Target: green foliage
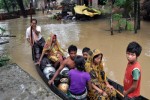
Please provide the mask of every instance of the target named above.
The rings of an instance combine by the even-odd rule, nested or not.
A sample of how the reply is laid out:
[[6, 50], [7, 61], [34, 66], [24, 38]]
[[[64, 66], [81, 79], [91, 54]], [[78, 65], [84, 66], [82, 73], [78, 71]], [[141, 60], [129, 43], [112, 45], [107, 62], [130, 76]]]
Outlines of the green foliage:
[[0, 30], [3, 32], [7, 31], [5, 30], [7, 29], [5, 29], [1, 27], [0, 26]]
[[28, 7], [30, 3], [30, 0], [23, 0], [23, 3], [25, 7]]
[[[16, 10], [18, 7], [16, 0], [5, 0], [6, 3], [9, 10], [12, 11], [13, 11], [14, 6]], [[0, 0], [0, 9], [6, 9], [6, 4], [5, 6], [4, 0]]]
[[7, 55], [4, 55], [0, 56], [0, 67], [6, 65], [7, 63], [10, 59], [11, 58]]
[[4, 4], [3, 0], [0, 0], [0, 9], [3, 9], [4, 8]]
[[133, 2], [135, 1], [131, 0], [126, 0], [126, 1], [123, 6], [128, 13], [130, 13], [133, 9]]
[[130, 14], [133, 12], [133, 8], [134, 0], [115, 0], [114, 6], [116, 6], [120, 8], [124, 8], [125, 12], [124, 10], [124, 15], [128, 16]]
[[120, 14], [113, 14], [112, 16], [113, 20], [116, 20], [117, 21], [121, 19], [122, 17], [122, 15]]
[[117, 21], [116, 28], [119, 29], [120, 27], [124, 29], [126, 28], [127, 25], [127, 30], [131, 30], [129, 31], [133, 30], [133, 26], [129, 20], [128, 22], [125, 18], [121, 18], [123, 17], [122, 14], [114, 14], [112, 15], [113, 19], [113, 20]]
[[120, 27], [124, 28], [125, 30], [126, 23], [126, 19], [121, 18], [118, 23]]
[[121, 7], [122, 6], [125, 4], [126, 0], [115, 0], [115, 1], [114, 5], [117, 6]]
[[134, 30], [134, 26], [132, 25], [130, 21], [127, 21], [127, 30], [133, 31]]

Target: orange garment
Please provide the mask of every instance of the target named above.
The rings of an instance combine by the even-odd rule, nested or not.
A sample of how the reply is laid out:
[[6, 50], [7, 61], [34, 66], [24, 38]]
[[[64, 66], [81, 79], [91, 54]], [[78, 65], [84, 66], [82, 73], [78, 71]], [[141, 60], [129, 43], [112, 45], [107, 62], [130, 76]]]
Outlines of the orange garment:
[[140, 90], [141, 76], [141, 67], [139, 63], [137, 61], [136, 63], [132, 65], [128, 65], [130, 64], [128, 63], [125, 74], [124, 81], [124, 90], [126, 91], [130, 88], [133, 83], [133, 78], [132, 73], [133, 69], [138, 68], [140, 71], [140, 78], [139, 78], [137, 87], [132, 93], [128, 94], [128, 98], [129, 96], [131, 98], [140, 96]]

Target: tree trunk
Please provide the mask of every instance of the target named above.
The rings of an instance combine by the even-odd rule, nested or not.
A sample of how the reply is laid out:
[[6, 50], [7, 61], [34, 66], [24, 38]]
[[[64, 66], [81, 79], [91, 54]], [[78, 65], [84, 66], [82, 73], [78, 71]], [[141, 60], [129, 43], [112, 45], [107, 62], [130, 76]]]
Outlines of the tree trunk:
[[137, 0], [134, 0], [134, 33], [137, 33]]
[[27, 16], [23, 3], [23, 0], [16, 0], [20, 8], [22, 14], [25, 19]]
[[137, 25], [137, 29], [140, 29], [140, 1], [138, 0], [137, 3], [138, 8], [137, 6], [138, 10], [138, 20], [137, 18], [138, 22]]

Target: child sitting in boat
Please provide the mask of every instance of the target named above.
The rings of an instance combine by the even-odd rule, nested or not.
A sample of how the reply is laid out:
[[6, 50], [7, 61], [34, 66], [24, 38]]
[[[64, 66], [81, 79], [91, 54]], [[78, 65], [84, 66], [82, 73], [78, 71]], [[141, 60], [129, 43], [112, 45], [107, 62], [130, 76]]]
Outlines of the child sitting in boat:
[[91, 90], [91, 84], [90, 77], [89, 73], [85, 72], [85, 66], [84, 68], [85, 62], [85, 61], [83, 57], [81, 56], [77, 56], [74, 61], [75, 61], [75, 65], [76, 67], [75, 69], [71, 69], [69, 72], [69, 77], [70, 85], [69, 90], [70, 94], [73, 99], [74, 100], [86, 100], [87, 96], [87, 86], [88, 84], [88, 89]]
[[70, 69], [74, 69], [75, 68], [75, 64], [74, 60], [77, 55], [77, 47], [75, 45], [71, 45], [68, 47], [68, 51], [69, 55], [65, 60], [64, 59], [62, 63], [57, 70], [54, 75], [51, 79], [52, 80], [49, 80], [48, 84], [49, 82], [49, 85], [53, 84], [55, 79], [64, 68], [67, 67]]
[[56, 34], [52, 34], [51, 32], [50, 38], [49, 36], [45, 44], [43, 49], [42, 54], [40, 57], [39, 62], [38, 60], [38, 64], [40, 64], [42, 59], [45, 54], [46, 54], [50, 61], [52, 61], [54, 63], [54, 67], [58, 66], [59, 62], [61, 64], [63, 60], [64, 51], [60, 46], [57, 40], [57, 38]]
[[89, 54], [90, 48], [86, 47], [85, 46], [82, 50], [82, 54], [85, 60], [86, 61], [87, 61]]
[[85, 67], [86, 71], [90, 73], [91, 78], [92, 88], [91, 92], [89, 92], [89, 96], [90, 100], [113, 100], [116, 96], [116, 92], [114, 88], [109, 84], [106, 78], [106, 75], [103, 69], [102, 59], [103, 55], [98, 49], [96, 49], [92, 51], [92, 56], [88, 59], [90, 59], [87, 63], [86, 61]]

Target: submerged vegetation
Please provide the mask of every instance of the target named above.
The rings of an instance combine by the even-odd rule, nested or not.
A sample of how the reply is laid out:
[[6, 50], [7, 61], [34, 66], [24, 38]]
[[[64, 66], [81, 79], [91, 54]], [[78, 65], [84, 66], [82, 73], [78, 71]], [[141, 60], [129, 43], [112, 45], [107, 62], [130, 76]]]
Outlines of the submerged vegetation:
[[[136, 4], [138, 3], [132, 0], [115, 0], [115, 1], [111, 3], [111, 10], [112, 10], [111, 14], [112, 12], [111, 17], [111, 21], [112, 19], [111, 24], [112, 24], [111, 27], [111, 31], [114, 31], [112, 30], [117, 29], [120, 33], [122, 30], [126, 30], [133, 31], [135, 28], [134, 28], [136, 24], [136, 28], [137, 28], [137, 23], [134, 22], [134, 20], [138, 20], [138, 17], [137, 16], [139, 15], [134, 16], [135, 14], [135, 4]], [[138, 14], [137, 11], [140, 9], [136, 10], [136, 15], [137, 14]]]
[[[10, 58], [7, 54], [7, 53], [3, 54], [0, 54], [0, 67], [6, 65], [10, 59]], [[3, 40], [3, 38], [1, 38], [1, 36], [3, 36], [6, 31], [6, 29], [2, 27], [0, 27], [0, 35], [0, 40]], [[5, 42], [1, 41], [0, 42], [0, 46], [3, 44], [8, 43], [8, 41], [3, 41]]]
[[128, 18], [123, 18], [123, 15], [121, 14], [113, 14], [113, 16], [112, 16], [114, 21], [117, 21], [116, 26], [115, 26], [117, 30], [122, 30], [122, 29], [126, 30], [133, 31], [134, 27], [132, 23], [133, 22], [127, 19]]
[[8, 55], [4, 54], [0, 56], [0, 67], [1, 67], [7, 64], [10, 59], [10, 57]]

